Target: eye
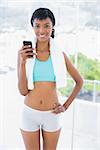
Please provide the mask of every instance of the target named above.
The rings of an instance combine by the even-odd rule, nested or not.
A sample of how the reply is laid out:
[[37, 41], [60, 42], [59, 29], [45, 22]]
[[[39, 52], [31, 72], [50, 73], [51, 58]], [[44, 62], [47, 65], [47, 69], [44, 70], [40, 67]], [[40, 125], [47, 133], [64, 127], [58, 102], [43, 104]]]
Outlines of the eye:
[[41, 27], [37, 24], [33, 26], [36, 28], [38, 28]]
[[51, 27], [47, 24], [43, 27], [47, 28]]

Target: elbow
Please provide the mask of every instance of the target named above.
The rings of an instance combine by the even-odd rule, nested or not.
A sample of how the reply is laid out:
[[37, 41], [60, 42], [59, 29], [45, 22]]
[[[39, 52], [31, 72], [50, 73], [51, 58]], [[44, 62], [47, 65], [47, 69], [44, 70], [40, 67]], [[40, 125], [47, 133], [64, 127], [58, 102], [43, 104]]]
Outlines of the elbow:
[[20, 91], [20, 93], [22, 96], [26, 96], [28, 93], [29, 92]]
[[19, 92], [22, 96], [26, 96], [28, 93], [29, 92], [28, 89], [21, 89], [19, 86], [18, 88]]
[[23, 90], [19, 89], [19, 93], [23, 96], [26, 96], [28, 93], [28, 91]]
[[83, 85], [84, 81], [81, 77], [77, 82], [76, 80], [76, 83], [79, 87], [81, 89]]

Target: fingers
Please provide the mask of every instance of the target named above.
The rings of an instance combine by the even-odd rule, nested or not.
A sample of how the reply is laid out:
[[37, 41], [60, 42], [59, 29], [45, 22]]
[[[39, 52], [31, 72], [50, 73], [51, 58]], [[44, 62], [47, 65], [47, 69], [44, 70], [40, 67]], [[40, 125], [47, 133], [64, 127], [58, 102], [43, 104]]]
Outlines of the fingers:
[[58, 103], [54, 103], [53, 109], [57, 108], [56, 107], [61, 105], [61, 104], [57, 102]]
[[56, 114], [58, 114], [65, 111], [65, 110], [64, 106], [59, 103], [53, 104], [56, 106], [53, 107], [53, 111], [52, 112]]
[[22, 59], [23, 60], [27, 60], [25, 59], [33, 57], [38, 54], [35, 52], [34, 53], [35, 49], [31, 48], [30, 45], [26, 45], [28, 46], [22, 46], [22, 47], [19, 51], [19, 55]]
[[[31, 46], [22, 46], [22, 49], [20, 50], [22, 53], [26, 53], [31, 52], [35, 55], [36, 54], [35, 49], [30, 47]], [[34, 51], [34, 52], [33, 53], [33, 51]]]
[[24, 45], [23, 44], [22, 49], [25, 49], [32, 48], [31, 45]]

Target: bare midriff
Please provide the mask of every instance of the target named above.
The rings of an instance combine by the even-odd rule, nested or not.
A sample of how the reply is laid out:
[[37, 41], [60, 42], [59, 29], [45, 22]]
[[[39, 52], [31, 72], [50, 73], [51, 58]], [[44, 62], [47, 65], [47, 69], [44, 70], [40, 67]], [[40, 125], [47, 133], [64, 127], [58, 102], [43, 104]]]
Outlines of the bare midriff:
[[54, 104], [59, 102], [56, 89], [56, 84], [55, 82], [51, 82], [47, 81], [49, 82], [45, 81], [47, 82], [41, 81], [37, 82], [35, 82], [34, 85], [34, 89], [29, 91], [29, 92], [25, 98], [25, 99], [24, 103], [28, 106], [34, 109], [45, 111], [48, 110], [52, 110], [54, 106]]

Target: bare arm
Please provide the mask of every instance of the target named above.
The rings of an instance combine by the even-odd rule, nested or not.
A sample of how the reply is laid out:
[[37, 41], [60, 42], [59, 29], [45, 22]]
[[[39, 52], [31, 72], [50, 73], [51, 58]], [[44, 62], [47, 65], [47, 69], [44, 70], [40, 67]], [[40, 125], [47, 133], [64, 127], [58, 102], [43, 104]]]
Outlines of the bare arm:
[[27, 63], [25, 61], [21, 61], [19, 57], [21, 56], [18, 56], [18, 62], [17, 66], [18, 80], [18, 88], [21, 95], [25, 96], [28, 92], [27, 82], [26, 75], [25, 64]]
[[17, 67], [18, 82], [18, 87], [20, 94], [24, 96], [28, 94], [29, 90], [28, 89], [26, 75], [26, 66], [25, 68], [26, 63], [26, 59], [30, 57], [29, 55], [31, 55], [31, 56], [35, 54], [29, 51], [32, 51], [32, 48], [27, 47], [29, 46], [24, 46], [19, 50], [18, 54]]
[[66, 68], [68, 72], [71, 76], [75, 82], [76, 83], [74, 88], [71, 94], [68, 98], [63, 105], [59, 104], [60, 103], [54, 105], [56, 106], [53, 108], [53, 110], [54, 108], [53, 113], [59, 113], [63, 112], [68, 108], [75, 98], [79, 92], [83, 84], [83, 80], [76, 68], [74, 67], [69, 59], [64, 52], [63, 52], [66, 65]]
[[75, 82], [76, 83], [74, 88], [71, 94], [66, 101], [63, 106], [66, 108], [64, 109], [67, 109], [73, 101], [79, 92], [83, 84], [83, 80], [81, 76], [77, 70], [72, 64], [64, 52], [63, 52], [66, 64], [66, 65], [68, 72], [71, 76]]

